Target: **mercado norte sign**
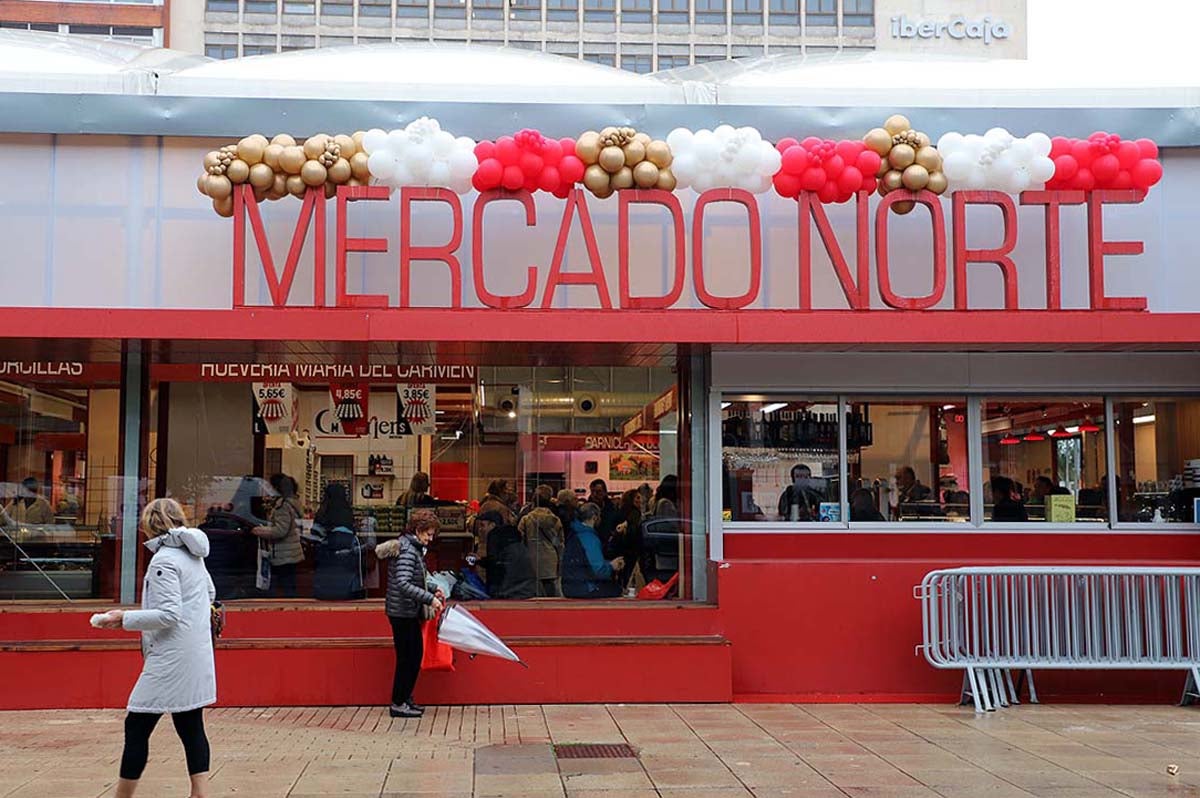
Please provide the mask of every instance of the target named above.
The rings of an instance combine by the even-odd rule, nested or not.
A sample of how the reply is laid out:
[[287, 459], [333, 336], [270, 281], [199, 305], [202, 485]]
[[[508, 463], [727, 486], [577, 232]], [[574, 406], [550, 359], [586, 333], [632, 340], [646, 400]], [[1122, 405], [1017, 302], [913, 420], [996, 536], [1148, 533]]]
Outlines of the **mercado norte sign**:
[[[1065, 243], [1061, 222], [1069, 207], [1079, 206], [1086, 218], [1087, 310], [1146, 310], [1142, 296], [1110, 296], [1105, 285], [1107, 257], [1143, 254], [1142, 241], [1106, 239], [1105, 214], [1113, 205], [1138, 205], [1163, 175], [1156, 144], [1099, 131], [1083, 140], [1034, 133], [1019, 138], [998, 127], [981, 134], [946, 133], [935, 143], [898, 114], [859, 140], [784, 139], [771, 145], [754, 128], [678, 129], [661, 141], [627, 127], [585, 132], [577, 139], [550, 139], [531, 129], [482, 143], [443, 132], [434, 120], [421, 118], [404, 129], [296, 139], [255, 135], [207, 154], [198, 186], [221, 216], [233, 218], [233, 307], [310, 306], [350, 308], [432, 307], [414, 299], [413, 269], [440, 268], [450, 296], [433, 306], [554, 309], [562, 292], [591, 295], [599, 309], [660, 310], [688, 307], [734, 310], [763, 306], [765, 248], [786, 222], [798, 235], [798, 249], [790, 256], [799, 285], [793, 300], [771, 307], [809, 311], [830, 298], [814, 301], [814, 252], [849, 309], [870, 310], [874, 290], [885, 307], [908, 310], [973, 308], [967, 275], [1001, 284], [1004, 310], [1063, 309]], [[259, 203], [291, 195], [303, 200], [297, 217], [273, 215], [265, 220]], [[831, 208], [847, 203], [853, 208], [853, 247], [836, 234]], [[616, 202], [616, 224], [594, 225], [587, 195]], [[304, 252], [313, 272], [311, 301], [293, 296]], [[249, 299], [248, 280], [258, 280], [247, 253], [257, 254], [265, 289], [256, 304]], [[634, 285], [660, 255], [663, 279], [652, 290]], [[1018, 289], [1037, 271], [1045, 292], [1035, 305]], [[584, 268], [567, 268], [570, 239], [582, 242]], [[291, 233], [286, 254], [270, 240], [284, 218]], [[360, 234], [398, 221], [398, 240]], [[350, 260], [361, 253], [373, 254], [352, 283]], [[616, 279], [600, 255], [611, 245], [616, 238]], [[898, 219], [914, 210], [928, 221], [928, 237], [913, 234], [925, 221]], [[561, 216], [546, 218], [548, 194], [561, 201]], [[328, 205], [333, 204], [332, 264], [327, 253]], [[1041, 251], [1017, 253], [1022, 241], [1038, 237]], [[779, 198], [795, 202], [794, 216], [778, 214]], [[385, 252], [395, 277], [379, 280]], [[991, 208], [986, 228], [977, 222], [980, 208]], [[502, 241], [486, 235], [499, 224]]]

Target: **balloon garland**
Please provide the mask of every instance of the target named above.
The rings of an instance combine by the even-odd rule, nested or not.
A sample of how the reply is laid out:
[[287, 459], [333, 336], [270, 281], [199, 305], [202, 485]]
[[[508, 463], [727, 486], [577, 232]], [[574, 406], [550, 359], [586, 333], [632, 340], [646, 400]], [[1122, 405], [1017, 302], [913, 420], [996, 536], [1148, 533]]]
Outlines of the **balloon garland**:
[[[564, 199], [580, 183], [600, 200], [622, 190], [691, 188], [699, 192], [717, 188], [737, 188], [759, 194], [773, 187], [781, 197], [795, 198], [807, 190], [824, 203], [844, 203], [860, 192], [929, 191], [938, 196], [948, 190], [990, 190], [1016, 194], [1028, 190], [1151, 189], [1163, 175], [1157, 144], [1148, 139], [1128, 140], [1100, 131], [1084, 139], [1053, 137], [1039, 131], [1020, 138], [997, 126], [983, 134], [949, 131], [934, 143], [927, 134], [914, 129], [908, 118], [897, 113], [859, 140], [783, 139], [772, 145], [754, 127], [676, 128], [662, 141], [629, 127], [615, 126], [555, 140], [532, 128], [481, 142], [445, 131], [437, 120], [423, 116], [402, 128], [333, 135], [319, 134], [300, 141], [283, 132], [270, 139], [258, 133], [206, 153], [197, 186], [220, 216], [232, 217], [234, 191], [248, 184], [256, 202], [303, 196], [314, 187], [333, 197], [340, 185], [426, 186], [447, 188], [461, 194], [474, 190], [544, 191]], [[891, 205], [900, 214], [911, 211], [915, 203], [906, 200]]]

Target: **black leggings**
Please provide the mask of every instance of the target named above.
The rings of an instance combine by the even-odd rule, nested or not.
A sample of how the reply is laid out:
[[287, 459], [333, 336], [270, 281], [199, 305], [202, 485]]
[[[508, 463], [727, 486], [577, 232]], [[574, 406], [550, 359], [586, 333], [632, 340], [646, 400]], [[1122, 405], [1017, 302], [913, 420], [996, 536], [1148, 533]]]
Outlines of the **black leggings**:
[[422, 624], [419, 619], [389, 617], [392, 628], [396, 659], [392, 695], [392, 705], [399, 706], [407, 702], [412, 695], [418, 677], [423, 656], [423, 643]]
[[[161, 714], [128, 712], [125, 722], [125, 739], [119, 777], [130, 780], [139, 780], [146, 766], [149, 754], [149, 739], [160, 718]], [[203, 707], [184, 712], [171, 714], [175, 729], [184, 746], [189, 775], [207, 772], [210, 766], [210, 749], [203, 722]]]

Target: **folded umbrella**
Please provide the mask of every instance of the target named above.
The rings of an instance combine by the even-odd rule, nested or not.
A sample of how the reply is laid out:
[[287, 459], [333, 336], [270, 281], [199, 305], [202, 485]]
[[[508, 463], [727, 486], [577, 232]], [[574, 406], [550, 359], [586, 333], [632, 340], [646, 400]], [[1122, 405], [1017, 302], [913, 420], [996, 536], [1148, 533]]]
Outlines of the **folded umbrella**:
[[496, 657], [523, 664], [517, 655], [499, 638], [468, 611], [460, 605], [452, 605], [446, 610], [441, 621], [438, 634], [439, 640], [458, 650], [473, 654], [480, 654]]

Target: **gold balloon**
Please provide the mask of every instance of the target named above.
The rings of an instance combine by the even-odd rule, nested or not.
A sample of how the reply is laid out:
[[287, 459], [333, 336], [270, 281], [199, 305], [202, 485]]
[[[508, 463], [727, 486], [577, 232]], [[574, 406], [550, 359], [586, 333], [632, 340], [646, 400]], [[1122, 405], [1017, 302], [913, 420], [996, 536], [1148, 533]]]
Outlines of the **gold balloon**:
[[655, 188], [666, 191], [674, 191], [677, 185], [677, 181], [670, 169], [661, 169], [658, 173], [658, 178]]
[[203, 195], [207, 196], [208, 191], [207, 187], [207, 183], [209, 176], [207, 172], [200, 175], [197, 180], [197, 190]]
[[275, 176], [272, 168], [264, 163], [258, 163], [250, 167], [249, 178], [249, 183], [257, 189], [266, 189], [273, 185]]
[[220, 164], [220, 153], [217, 151], [209, 151], [204, 157], [203, 164], [206, 172], [216, 167]]
[[326, 182], [328, 176], [327, 169], [316, 160], [308, 160], [303, 165], [301, 169], [300, 175], [304, 183], [311, 187], [319, 186]]
[[263, 163], [275, 170], [280, 169], [279, 160], [284, 150], [282, 145], [271, 143], [264, 150], [262, 158]]
[[594, 164], [587, 167], [583, 180], [584, 184], [589, 190], [598, 195], [603, 190], [608, 190], [610, 179], [609, 175], [600, 165]]
[[886, 120], [883, 127], [890, 135], [897, 135], [911, 129], [911, 124], [908, 118], [900, 114], [895, 114]]
[[646, 146], [646, 158], [656, 166], [660, 168], [666, 168], [670, 166], [672, 161], [672, 155], [669, 147], [665, 141], [659, 140], [653, 140], [650, 144]]
[[281, 133], [273, 137], [270, 143], [279, 145], [286, 148], [287, 147], [296, 146], [296, 140], [290, 135]]
[[930, 173], [926, 188], [936, 195], [941, 195], [948, 189], [948, 182], [943, 172], [936, 171]]
[[925, 146], [918, 149], [915, 156], [915, 163], [923, 167], [929, 172], [933, 172], [941, 167], [941, 157], [937, 150], [931, 146]]
[[615, 192], [611, 185], [607, 185], [599, 190], [593, 192], [598, 199], [605, 199], [609, 197]]
[[875, 176], [877, 178], [883, 178], [886, 173], [891, 170], [891, 166], [885, 156], [882, 160]]
[[268, 189], [255, 187], [252, 190], [255, 201], [261, 203], [268, 195]]
[[576, 154], [585, 165], [589, 165], [597, 163], [601, 149], [600, 139], [600, 135], [594, 131], [588, 131], [581, 135], [576, 143]]
[[599, 134], [601, 138], [607, 138], [611, 136], [615, 135], [618, 129], [615, 127], [609, 126], [601, 130]]
[[301, 177], [297, 175], [287, 176], [285, 183], [287, 192], [292, 195], [298, 197], [303, 197], [307, 186]]
[[347, 184], [352, 187], [356, 187], [365, 185], [367, 184], [355, 177], [352, 177]]
[[888, 131], [882, 128], [874, 128], [865, 135], [863, 140], [868, 149], [872, 150], [885, 159], [892, 146], [892, 136]]
[[625, 165], [632, 168], [645, 160], [646, 156], [646, 147], [639, 141], [635, 139], [626, 144], [624, 148], [625, 161]]
[[235, 159], [228, 166], [226, 170], [226, 176], [235, 184], [240, 184], [245, 182], [249, 178], [250, 170], [249, 165], [239, 159]]
[[893, 147], [888, 156], [888, 161], [893, 168], [902, 170], [915, 163], [916, 152], [912, 147], [906, 144], [898, 144]]
[[303, 145], [303, 152], [308, 159], [314, 160], [320, 157], [324, 152], [329, 139], [328, 135], [322, 134], [318, 134], [308, 138]]
[[328, 180], [332, 183], [338, 185], [347, 183], [353, 175], [352, 168], [349, 161], [345, 158], [338, 158], [333, 165], [328, 168]]
[[643, 132], [638, 132], [634, 135], [633, 140], [641, 143], [645, 147], [651, 143], [652, 139], [649, 135]]
[[902, 172], [898, 170], [889, 170], [883, 177], [881, 183], [888, 191], [897, 190], [903, 186]]
[[344, 134], [337, 134], [333, 140], [340, 146], [340, 156], [347, 159], [353, 156], [357, 150], [357, 146], [352, 137]]
[[212, 203], [215, 212], [222, 217], [229, 218], [233, 216], [234, 206], [232, 196], [223, 198], [214, 199]]
[[931, 146], [932, 142], [929, 136], [923, 132], [917, 131], [916, 134], [917, 142], [916, 146], [918, 150], [927, 147]]
[[900, 215], [904, 215], [912, 211], [915, 206], [915, 202], [910, 200], [904, 200], [894, 203], [891, 207], [894, 212]]
[[623, 166], [612, 176], [610, 184], [613, 189], [619, 190], [632, 188], [634, 185], [634, 179], [633, 170], [627, 166]]
[[877, 192], [880, 197], [886, 196], [891, 190], [880, 180], [877, 187]]
[[324, 183], [324, 191], [326, 199], [330, 199], [336, 196], [337, 190], [337, 185], [330, 183]]
[[912, 191], [919, 191], [925, 188], [929, 180], [929, 171], [919, 164], [914, 163], [905, 169], [902, 175], [902, 180], [904, 187]]
[[625, 161], [624, 151], [619, 147], [613, 146], [609, 146], [602, 149], [599, 155], [598, 163], [607, 173], [614, 174], [624, 167]]
[[258, 164], [262, 162], [265, 149], [268, 145], [261, 142], [257, 136], [251, 136], [241, 139], [238, 143], [237, 148], [238, 158], [251, 166]]
[[279, 174], [275, 174], [273, 178], [273, 184], [270, 190], [269, 194], [273, 199], [277, 199], [287, 195], [288, 191], [287, 182], [288, 178], [284, 175]]
[[638, 188], [647, 189], [655, 187], [659, 180], [660, 174], [658, 167], [648, 161], [642, 161], [633, 168], [633, 175], [634, 181]]
[[351, 138], [355, 145], [355, 152], [363, 151], [363, 139], [365, 136], [365, 131], [360, 130], [352, 134]]
[[302, 167], [306, 161], [303, 149], [294, 145], [285, 147], [279, 158], [279, 165], [284, 172], [290, 175], [299, 175]]
[[353, 178], [364, 182], [369, 179], [368, 157], [365, 152], [359, 151], [354, 154], [349, 161], [351, 168]]

